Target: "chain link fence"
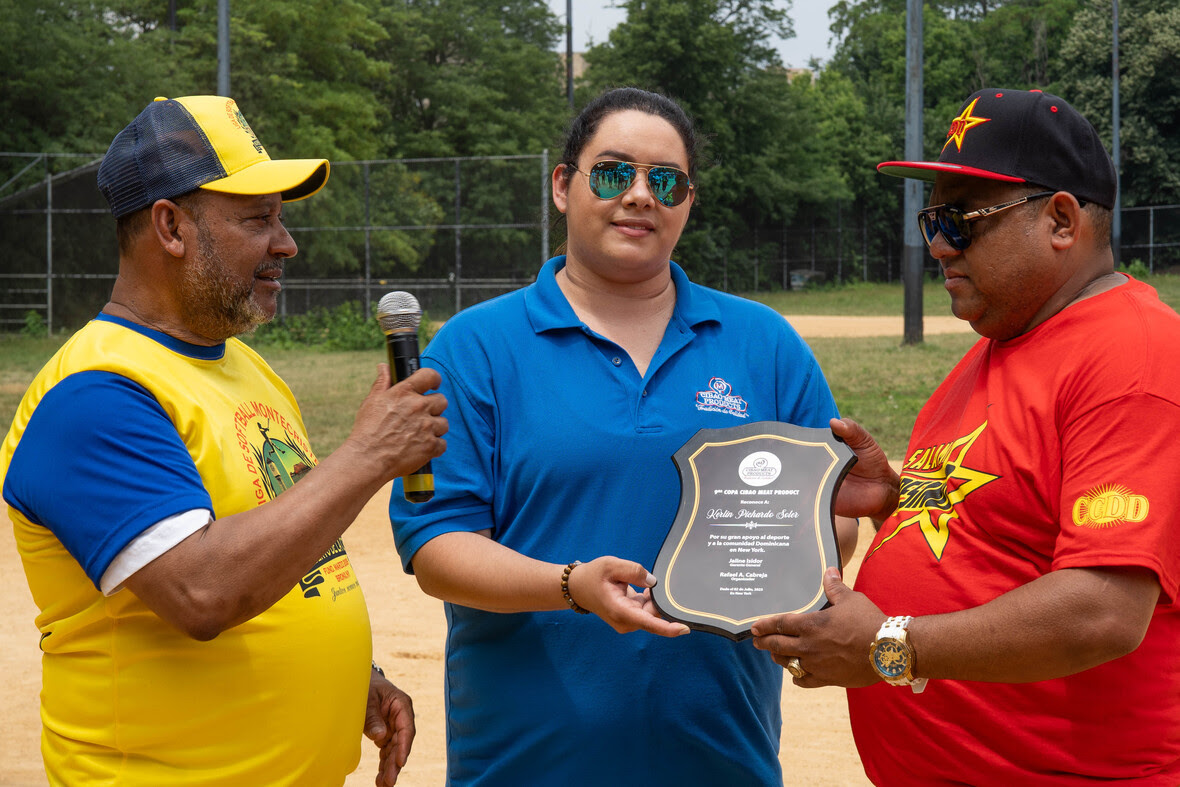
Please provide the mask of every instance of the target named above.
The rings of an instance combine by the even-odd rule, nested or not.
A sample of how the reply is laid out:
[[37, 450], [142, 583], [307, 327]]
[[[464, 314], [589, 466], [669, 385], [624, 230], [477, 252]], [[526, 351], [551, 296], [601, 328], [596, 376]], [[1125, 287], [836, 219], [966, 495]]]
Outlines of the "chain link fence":
[[[538, 155], [334, 162], [328, 187], [314, 198], [284, 205], [284, 221], [299, 246], [299, 254], [286, 264], [279, 314], [299, 314], [318, 308], [330, 309], [348, 301], [361, 302], [368, 318], [372, 305], [388, 290], [412, 290], [427, 313], [445, 315], [532, 282], [550, 248], [549, 160], [547, 151]], [[119, 267], [113, 220], [95, 182], [100, 155], [0, 154], [10, 173], [0, 188], [0, 234], [5, 240], [0, 267], [0, 331], [24, 324], [29, 311], [39, 315], [52, 330], [78, 327], [96, 314], [107, 300]]]
[[[562, 225], [553, 227], [549, 186], [552, 164], [547, 151], [534, 155], [334, 162], [328, 187], [314, 198], [285, 205], [285, 221], [301, 250], [286, 266], [279, 306], [281, 316], [358, 302], [370, 318], [373, 304], [389, 290], [412, 291], [430, 318], [441, 320], [470, 305], [531, 283], [563, 234]], [[0, 154], [0, 330], [17, 330], [33, 314], [53, 331], [76, 328], [95, 315], [107, 301], [119, 266], [113, 220], [94, 182], [101, 154]], [[731, 292], [756, 292], [851, 280], [894, 281], [900, 279], [900, 251], [860, 205], [841, 203], [802, 207], [790, 224], [762, 229], [732, 244], [716, 243], [710, 259], [687, 244], [677, 258], [697, 282]], [[1153, 273], [1180, 265], [1180, 204], [1123, 209], [1122, 262], [1142, 262]]]

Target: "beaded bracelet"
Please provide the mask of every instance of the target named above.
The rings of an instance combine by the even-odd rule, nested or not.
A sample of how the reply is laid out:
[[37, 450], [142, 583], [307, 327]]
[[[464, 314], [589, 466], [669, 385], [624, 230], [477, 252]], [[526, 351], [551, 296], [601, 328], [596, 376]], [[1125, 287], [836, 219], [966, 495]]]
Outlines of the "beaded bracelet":
[[571, 573], [574, 568], [582, 563], [579, 561], [574, 561], [566, 566], [562, 575], [561, 586], [563, 597], [573, 611], [579, 614], [588, 614], [589, 610], [583, 608], [576, 603], [572, 598], [569, 592], [568, 580]]

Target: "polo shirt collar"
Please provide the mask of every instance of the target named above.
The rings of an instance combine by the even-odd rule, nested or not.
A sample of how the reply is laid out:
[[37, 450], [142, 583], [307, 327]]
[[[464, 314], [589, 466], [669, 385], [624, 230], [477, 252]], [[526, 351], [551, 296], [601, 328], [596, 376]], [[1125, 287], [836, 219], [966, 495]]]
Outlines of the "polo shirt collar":
[[[533, 328], [537, 333], [566, 328], [581, 328], [582, 323], [565, 297], [556, 281], [556, 273], [565, 266], [566, 257], [562, 255], [548, 260], [538, 274], [536, 284], [525, 291], [526, 313]], [[709, 321], [720, 322], [720, 311], [714, 299], [706, 297], [704, 292], [692, 284], [681, 267], [670, 260], [670, 273], [678, 296], [672, 320], [680, 320], [690, 328]]]

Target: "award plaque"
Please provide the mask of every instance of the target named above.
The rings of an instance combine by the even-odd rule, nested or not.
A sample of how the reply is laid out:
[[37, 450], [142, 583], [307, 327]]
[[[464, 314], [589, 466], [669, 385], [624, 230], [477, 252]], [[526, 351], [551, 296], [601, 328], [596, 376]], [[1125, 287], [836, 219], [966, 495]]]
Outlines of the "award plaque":
[[821, 583], [827, 567], [841, 565], [833, 518], [834, 494], [856, 459], [855, 453], [828, 429], [806, 428], [778, 422], [758, 422], [730, 428], [700, 430], [673, 457], [681, 476], [681, 497], [678, 513], [652, 568], [658, 582], [651, 595], [661, 615], [694, 628], [739, 640], [748, 638], [753, 621], [776, 613], [816, 611], [827, 604]]

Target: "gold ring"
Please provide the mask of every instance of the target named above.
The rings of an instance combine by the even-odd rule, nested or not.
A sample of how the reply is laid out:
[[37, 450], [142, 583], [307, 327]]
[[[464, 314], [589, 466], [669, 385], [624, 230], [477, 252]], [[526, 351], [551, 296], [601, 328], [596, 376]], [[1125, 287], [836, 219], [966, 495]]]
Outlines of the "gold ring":
[[797, 657], [792, 657], [787, 661], [786, 666], [787, 671], [794, 677], [798, 679], [805, 677], [808, 673], [801, 665], [800, 659]]

